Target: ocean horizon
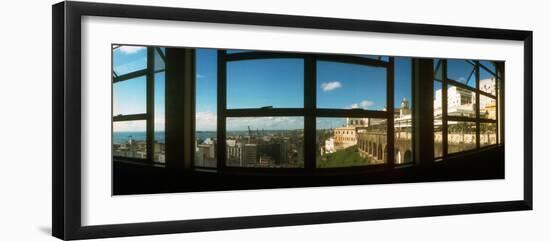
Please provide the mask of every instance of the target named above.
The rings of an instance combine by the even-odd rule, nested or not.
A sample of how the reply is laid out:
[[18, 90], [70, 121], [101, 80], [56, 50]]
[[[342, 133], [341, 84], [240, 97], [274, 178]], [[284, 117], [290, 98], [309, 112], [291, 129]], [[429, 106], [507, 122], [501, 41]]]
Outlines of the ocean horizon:
[[[113, 132], [113, 143], [118, 144], [124, 143], [131, 139], [141, 141], [146, 141], [146, 131], [124, 131], [122, 132]], [[197, 139], [202, 140], [209, 138], [215, 138], [218, 132], [214, 131], [197, 131], [195, 135]], [[154, 135], [155, 140], [164, 144], [165, 140], [165, 131], [157, 131]]]

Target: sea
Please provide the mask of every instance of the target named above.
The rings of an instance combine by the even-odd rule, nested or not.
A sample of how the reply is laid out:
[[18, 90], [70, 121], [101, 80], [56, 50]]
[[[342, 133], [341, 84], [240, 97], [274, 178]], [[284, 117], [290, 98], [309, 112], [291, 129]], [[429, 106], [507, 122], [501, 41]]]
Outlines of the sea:
[[[140, 131], [142, 132], [113, 132], [113, 143], [116, 144], [120, 144], [126, 142], [130, 139], [141, 141], [145, 141], [146, 139], [146, 132]], [[216, 138], [217, 132], [213, 131], [197, 131], [195, 134], [195, 138], [198, 140], [204, 140], [208, 138]], [[158, 131], [160, 132], [155, 132], [154, 137], [156, 142], [157, 141], [163, 143], [165, 142], [165, 132], [163, 131]]]
[[[146, 141], [146, 132], [142, 131], [138, 132], [133, 132], [128, 131], [124, 132], [113, 132], [113, 144], [120, 144], [126, 142], [131, 139], [139, 141]], [[196, 131], [195, 134], [195, 138], [200, 141], [206, 140], [208, 138], [217, 139], [217, 131]], [[154, 133], [155, 140], [161, 143], [165, 143], [165, 131], [159, 131]], [[250, 133], [247, 131], [228, 131], [226, 136], [245, 136]], [[268, 130], [266, 131], [262, 131], [261, 130], [262, 134], [272, 135], [277, 134], [286, 133], [289, 131], [273, 130]]]

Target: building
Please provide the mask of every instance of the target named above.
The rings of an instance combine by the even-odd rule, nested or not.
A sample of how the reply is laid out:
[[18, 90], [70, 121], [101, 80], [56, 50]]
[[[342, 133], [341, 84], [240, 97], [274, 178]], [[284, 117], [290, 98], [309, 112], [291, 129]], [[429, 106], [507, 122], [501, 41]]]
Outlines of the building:
[[243, 166], [243, 144], [239, 143], [235, 140], [228, 139], [227, 141], [226, 139], [226, 144], [227, 160], [233, 165]]
[[242, 159], [243, 160], [242, 162], [246, 165], [253, 165], [257, 163], [258, 157], [258, 149], [256, 144], [244, 144], [244, 146], [242, 149], [242, 154], [243, 152]]

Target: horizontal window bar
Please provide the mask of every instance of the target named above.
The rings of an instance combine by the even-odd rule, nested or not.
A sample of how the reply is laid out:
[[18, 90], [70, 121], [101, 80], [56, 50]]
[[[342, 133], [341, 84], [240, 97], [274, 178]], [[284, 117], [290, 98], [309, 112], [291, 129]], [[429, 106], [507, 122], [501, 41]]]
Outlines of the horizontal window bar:
[[467, 84], [459, 82], [455, 80], [447, 78], [448, 85], [449, 84], [465, 89], [475, 92], [477, 92], [479, 91], [475, 88], [467, 85]]
[[480, 91], [479, 94], [484, 95], [482, 96], [488, 97], [493, 99], [497, 99], [497, 96], [493, 95], [483, 91]]
[[487, 119], [481, 118], [480, 117], [479, 122], [484, 123], [492, 123], [496, 124], [497, 122], [497, 120], [493, 119]]
[[146, 120], [148, 116], [146, 113], [142, 113], [144, 114], [137, 114], [125, 115], [121, 115], [113, 116], [113, 120], [114, 122], [123, 121], [142, 120]]
[[142, 76], [147, 74], [147, 69], [144, 69], [136, 71], [133, 72], [118, 76], [119, 77], [113, 78], [113, 83], [119, 82], [122, 81], [131, 79]]
[[386, 111], [379, 111], [359, 109], [317, 109], [316, 112], [316, 116], [319, 117], [353, 117], [362, 118], [360, 117], [369, 118], [388, 118], [389, 116], [388, 112]]
[[301, 108], [264, 108], [266, 109], [260, 108], [251, 108], [249, 109], [230, 109], [226, 110], [226, 117], [256, 117], [279, 116], [305, 116], [305, 110]]

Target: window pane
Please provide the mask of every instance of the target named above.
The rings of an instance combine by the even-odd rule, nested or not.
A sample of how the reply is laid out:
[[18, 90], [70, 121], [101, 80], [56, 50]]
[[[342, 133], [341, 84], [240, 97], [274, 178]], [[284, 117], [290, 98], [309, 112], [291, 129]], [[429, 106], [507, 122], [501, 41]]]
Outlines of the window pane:
[[229, 166], [252, 167], [277, 168], [283, 167], [288, 168], [304, 167], [304, 117], [237, 117], [235, 118], [227, 118], [226, 122], [227, 126], [226, 140], [227, 156], [226, 164]]
[[332, 62], [326, 61], [317, 61], [317, 108], [345, 109], [356, 109], [383, 110], [386, 106], [386, 68], [366, 66], [362, 65]]
[[494, 63], [489, 61], [480, 61], [480, 90], [487, 93], [494, 95], [496, 95], [496, 69]]
[[154, 58], [155, 71], [163, 70], [165, 69], [164, 52], [163, 48], [154, 48], [154, 52], [155, 60]]
[[113, 51], [113, 70], [118, 76], [137, 71], [142, 70], [147, 68], [147, 52], [146, 47], [138, 46], [113, 46], [116, 47]]
[[322, 168], [360, 166], [386, 163], [387, 124], [385, 119], [361, 118], [317, 118], [316, 149], [316, 167]]
[[484, 146], [496, 144], [497, 143], [496, 136], [497, 127], [496, 123], [480, 123], [480, 146]]
[[153, 144], [154, 150], [153, 161], [161, 163], [165, 163], [165, 72], [164, 71], [155, 74], [154, 79], [154, 100], [154, 142]]
[[472, 61], [460, 60], [447, 60], [447, 79], [453, 80], [467, 85], [474, 88], [476, 87], [476, 79], [475, 68]]
[[386, 62], [389, 61], [389, 57], [387, 56], [370, 55], [354, 55], [354, 56], [366, 58], [377, 60], [386, 61]]
[[475, 93], [469, 90], [452, 85], [448, 85], [449, 87], [447, 91], [447, 112], [449, 116], [459, 116], [472, 117], [472, 118], [476, 117], [475, 108], [475, 99], [476, 101]]
[[395, 88], [394, 95], [395, 99], [394, 114], [394, 122], [395, 134], [394, 143], [395, 163], [400, 164], [412, 162], [412, 106], [410, 101], [412, 93], [412, 72], [411, 59], [407, 58], [395, 57]]
[[200, 167], [217, 167], [216, 153], [217, 147], [217, 50], [211, 49], [196, 49], [196, 98], [195, 109], [196, 113], [195, 118], [195, 166]]
[[146, 135], [146, 120], [139, 120], [137, 121], [129, 121], [113, 122], [113, 132], [112, 136], [113, 140], [113, 156], [129, 157], [134, 158], [146, 159], [147, 154]]
[[476, 148], [476, 122], [464, 122], [448, 121], [448, 153], [454, 153], [474, 149]]
[[227, 63], [227, 105], [228, 109], [241, 108], [259, 108], [263, 107], [284, 108], [302, 108], [304, 104], [303, 60], [293, 59], [269, 59], [265, 60], [253, 60], [235, 61]]
[[480, 118], [497, 120], [496, 119], [496, 99], [491, 98], [483, 95], [482, 93], [480, 96]]
[[146, 76], [142, 76], [136, 78], [117, 82], [113, 84], [113, 116], [133, 114], [139, 114], [146, 113]]
[[443, 144], [442, 146], [443, 141], [442, 134], [443, 136], [442, 127], [442, 84], [438, 81], [434, 81], [434, 157], [437, 158], [443, 156]]
[[434, 72], [434, 80], [436, 80], [442, 82], [443, 80], [443, 70], [442, 61], [439, 59], [434, 59], [434, 66], [433, 64]]

